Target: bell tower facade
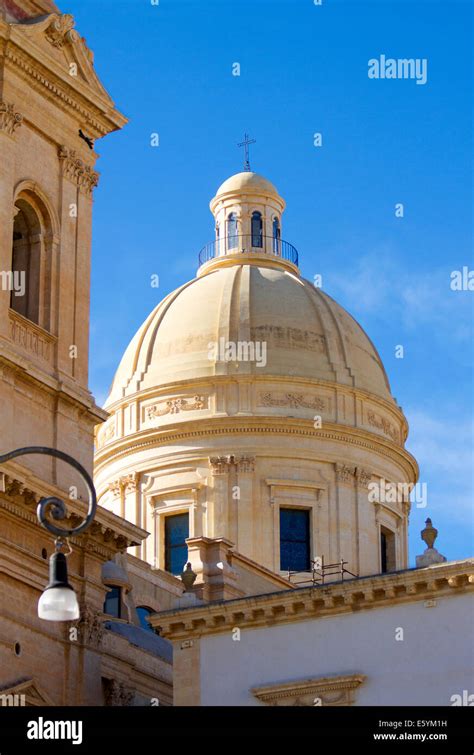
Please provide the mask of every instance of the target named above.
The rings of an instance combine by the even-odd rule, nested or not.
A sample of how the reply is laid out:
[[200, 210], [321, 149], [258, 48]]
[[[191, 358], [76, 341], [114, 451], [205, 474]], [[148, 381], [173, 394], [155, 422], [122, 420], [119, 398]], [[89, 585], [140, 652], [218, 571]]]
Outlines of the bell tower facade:
[[[8, 432], [2, 432], [1, 451], [28, 445], [53, 446], [71, 454], [91, 470], [94, 425], [105, 417], [88, 390], [88, 363], [91, 229], [93, 194], [99, 179], [94, 141], [125, 125], [126, 120], [117, 110], [94, 72], [93, 55], [74, 28], [74, 17], [62, 14], [51, 0], [0, 0], [0, 420]], [[61, 484], [52, 461], [37, 460], [25, 462], [46, 481]]]

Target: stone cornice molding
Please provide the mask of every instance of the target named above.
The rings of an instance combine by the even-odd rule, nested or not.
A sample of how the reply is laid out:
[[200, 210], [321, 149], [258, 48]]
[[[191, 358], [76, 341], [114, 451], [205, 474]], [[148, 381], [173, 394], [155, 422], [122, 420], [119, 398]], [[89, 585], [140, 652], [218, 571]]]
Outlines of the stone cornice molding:
[[58, 154], [62, 169], [63, 176], [76, 184], [83, 193], [87, 196], [92, 196], [93, 189], [97, 187], [99, 180], [99, 174], [81, 158], [79, 156], [76, 151], [65, 146], [61, 146], [58, 151]]
[[261, 702], [272, 705], [292, 705], [315, 706], [314, 698], [318, 698], [321, 705], [329, 706], [340, 705], [347, 705], [353, 703], [353, 692], [368, 678], [362, 674], [352, 674], [348, 675], [319, 677], [278, 684], [279, 683], [252, 688], [251, 692]]
[[[51, 14], [25, 24], [0, 24], [0, 44], [3, 43], [3, 52], [6, 63], [27, 80], [29, 85], [42, 93], [48, 92], [49, 99], [53, 95], [55, 104], [87, 125], [95, 139], [124, 126], [128, 120], [114, 108], [113, 102], [96, 75], [93, 65], [93, 55], [79, 34], [72, 28], [74, 21], [71, 15]], [[72, 52], [72, 62], [77, 64], [80, 75], [71, 76], [66, 58], [59, 59], [56, 50], [61, 51], [66, 45]]]
[[12, 137], [23, 122], [23, 115], [16, 111], [15, 107], [12, 103], [8, 103], [4, 101], [0, 101], [0, 132], [4, 132]]
[[[62, 491], [52, 486], [36, 485], [34, 475], [24, 475], [9, 470], [17, 465], [3, 465], [0, 474], [0, 508], [23, 520], [39, 526], [36, 514], [36, 506], [42, 497], [55, 496], [67, 502], [69, 517], [63, 521], [69, 527], [73, 527], [83, 521], [84, 516], [81, 510], [85, 503], [79, 499], [71, 499]], [[71, 543], [88, 551], [97, 553], [109, 559], [113, 553], [124, 551], [128, 547], [139, 544], [147, 536], [147, 532], [115, 516], [109, 512], [101, 510], [87, 532], [71, 539]]]
[[451, 562], [424, 568], [368, 577], [364, 577], [313, 587], [296, 588], [266, 595], [253, 596], [196, 607], [164, 611], [151, 617], [150, 622], [154, 628], [160, 629], [161, 636], [174, 640], [229, 631], [234, 627], [253, 628], [301, 621], [378, 607], [382, 607], [450, 596], [455, 591], [464, 592], [474, 590], [474, 559]]
[[[0, 369], [9, 371], [13, 375], [18, 375], [24, 381], [28, 381], [41, 391], [55, 399], [60, 399], [77, 409], [82, 415], [87, 414], [92, 425], [103, 421], [108, 418], [108, 413], [95, 404], [92, 395], [89, 391], [80, 391], [68, 377], [67, 381], [58, 379], [42, 369], [39, 360], [33, 360], [26, 356], [23, 360], [17, 351], [13, 351], [10, 341], [0, 338]], [[56, 342], [56, 336], [51, 336]]]
[[261, 435], [271, 433], [290, 436], [310, 437], [316, 439], [332, 440], [365, 449], [371, 453], [380, 454], [389, 458], [404, 470], [410, 480], [417, 480], [419, 472], [417, 463], [413, 456], [403, 448], [387, 439], [363, 429], [334, 423], [326, 423], [321, 429], [315, 430], [311, 421], [305, 419], [268, 417], [263, 415], [242, 417], [236, 416], [231, 418], [209, 417], [204, 427], [199, 421], [182, 422], [178, 425], [169, 425], [164, 428], [156, 428], [131, 434], [119, 439], [98, 451], [95, 458], [96, 472], [112, 461], [147, 448], [171, 444], [178, 441], [209, 436], [249, 434]]

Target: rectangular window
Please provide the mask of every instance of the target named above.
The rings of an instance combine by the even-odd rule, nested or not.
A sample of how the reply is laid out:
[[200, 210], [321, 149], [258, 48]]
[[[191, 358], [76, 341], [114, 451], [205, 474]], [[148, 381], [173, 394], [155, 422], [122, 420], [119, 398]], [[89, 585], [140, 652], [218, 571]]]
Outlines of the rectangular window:
[[182, 572], [187, 561], [187, 546], [185, 541], [189, 536], [189, 517], [188, 513], [184, 513], [165, 517], [165, 570], [174, 575], [180, 575]]
[[115, 618], [121, 618], [121, 588], [116, 586], [106, 586], [109, 588], [106, 594], [105, 599], [103, 610], [105, 614], [112, 616]]
[[381, 527], [380, 537], [381, 559], [381, 572], [385, 573], [397, 570], [396, 569], [395, 540], [395, 534], [387, 528]]
[[280, 511], [280, 569], [292, 571], [306, 571], [310, 570], [310, 513], [308, 510], [294, 509], [282, 509]]

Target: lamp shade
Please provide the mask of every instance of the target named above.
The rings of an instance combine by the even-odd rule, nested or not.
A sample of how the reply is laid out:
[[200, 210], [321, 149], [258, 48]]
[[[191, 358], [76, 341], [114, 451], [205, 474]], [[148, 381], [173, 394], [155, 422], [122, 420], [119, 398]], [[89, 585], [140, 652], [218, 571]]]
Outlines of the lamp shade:
[[73, 621], [79, 619], [80, 615], [79, 606], [75, 592], [68, 582], [66, 555], [60, 552], [55, 552], [50, 559], [50, 576], [49, 583], [40, 598], [38, 604], [38, 617], [44, 620], [55, 621]]

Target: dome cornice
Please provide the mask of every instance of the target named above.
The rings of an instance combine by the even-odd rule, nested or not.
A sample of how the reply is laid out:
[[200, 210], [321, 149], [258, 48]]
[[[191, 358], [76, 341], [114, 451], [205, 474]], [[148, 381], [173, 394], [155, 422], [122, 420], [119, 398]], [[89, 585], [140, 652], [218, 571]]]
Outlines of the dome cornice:
[[380, 436], [362, 429], [334, 423], [324, 423], [324, 427], [315, 430], [312, 420], [285, 418], [284, 424], [280, 418], [260, 415], [256, 417], [242, 416], [207, 418], [205, 425], [200, 427], [196, 421], [184, 421], [162, 429], [156, 428], [128, 435], [97, 451], [95, 458], [95, 475], [99, 474], [101, 468], [123, 457], [129, 457], [134, 453], [144, 449], [170, 445], [179, 441], [226, 435], [230, 436], [248, 433], [256, 437], [267, 434], [274, 434], [339, 442], [344, 446], [354, 446], [375, 454], [388, 457], [403, 469], [409, 480], [416, 481], [419, 475], [419, 468], [415, 458], [402, 447]]

